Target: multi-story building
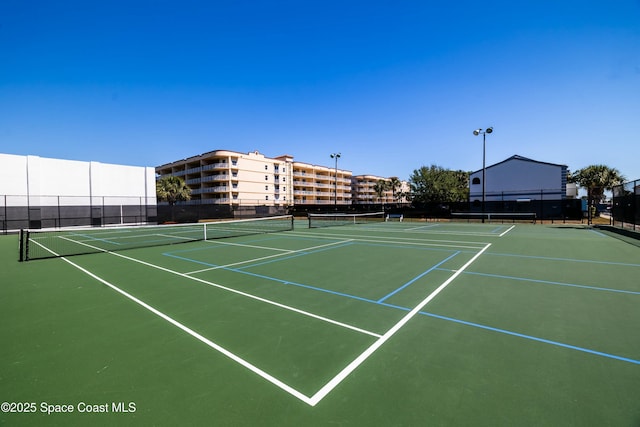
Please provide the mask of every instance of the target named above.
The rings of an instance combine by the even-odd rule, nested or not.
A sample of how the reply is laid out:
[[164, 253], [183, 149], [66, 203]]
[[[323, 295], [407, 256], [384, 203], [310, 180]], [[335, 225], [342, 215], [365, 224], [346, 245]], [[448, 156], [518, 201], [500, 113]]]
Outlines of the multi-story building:
[[352, 173], [350, 171], [314, 165], [298, 162], [293, 162], [293, 169], [294, 205], [348, 205], [352, 204], [351, 185]]
[[351, 204], [350, 180], [352, 175], [350, 171], [337, 169], [337, 177], [335, 169], [293, 161], [293, 156], [284, 155], [273, 158], [266, 157], [257, 151], [245, 153], [223, 150], [217, 150], [156, 167], [156, 173], [160, 176], [172, 175], [182, 177], [191, 190], [191, 204], [202, 204], [287, 206], [295, 204]]
[[[392, 203], [403, 203], [407, 201], [406, 196], [409, 192], [409, 184], [405, 181], [398, 181], [400, 185], [396, 189], [391, 188], [392, 178], [388, 178], [372, 175], [358, 175], [352, 177], [351, 184], [352, 197], [354, 204], [374, 204], [381, 203], [385, 204]], [[384, 182], [388, 186], [379, 195], [378, 190], [378, 182]]]

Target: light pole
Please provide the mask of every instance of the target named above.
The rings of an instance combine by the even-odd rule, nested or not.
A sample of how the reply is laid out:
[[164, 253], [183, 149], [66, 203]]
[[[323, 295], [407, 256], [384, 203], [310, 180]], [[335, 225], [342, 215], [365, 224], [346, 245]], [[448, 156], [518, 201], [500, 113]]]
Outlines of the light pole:
[[338, 160], [341, 156], [341, 153], [333, 153], [329, 156], [333, 159], [335, 159], [335, 167], [334, 188], [334, 204], [336, 211], [337, 209], [337, 166]]
[[485, 207], [486, 185], [485, 179], [486, 177], [486, 169], [485, 165], [486, 151], [486, 134], [489, 134], [493, 132], [493, 128], [491, 126], [484, 131], [480, 128], [473, 131], [473, 135], [477, 136], [482, 133], [483, 137], [483, 151], [482, 174], [482, 223], [486, 222], [485, 221]]

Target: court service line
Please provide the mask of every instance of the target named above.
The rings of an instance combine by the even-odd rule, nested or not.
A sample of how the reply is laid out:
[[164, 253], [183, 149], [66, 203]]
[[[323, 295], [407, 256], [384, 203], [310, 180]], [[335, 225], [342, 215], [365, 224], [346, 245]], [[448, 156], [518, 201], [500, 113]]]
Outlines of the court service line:
[[375, 337], [381, 337], [379, 334], [344, 323], [289, 306], [264, 298], [244, 292], [202, 279], [185, 274], [134, 258], [123, 255], [119, 253], [107, 251], [96, 247], [92, 247], [108, 254], [132, 261], [191, 280], [196, 281], [214, 287], [265, 303], [309, 317], [319, 320], [361, 333]]
[[258, 249], [271, 250], [271, 251], [292, 252], [292, 250], [263, 246], [243, 244], [239, 243], [224, 242], [217, 240], [206, 240], [206, 243], [232, 246], [243, 247]]
[[[42, 245], [38, 242], [34, 242], [44, 249], [96, 280], [117, 292], [178, 328], [239, 364], [280, 388], [293, 396], [306, 403], [311, 405], [311, 399], [307, 396], [280, 380], [221, 346], [215, 343], [176, 320], [109, 282], [93, 273]], [[106, 253], [114, 254], [111, 251]]]
[[215, 350], [237, 363], [275, 385], [290, 394], [306, 403], [310, 404], [310, 398], [300, 392], [287, 384], [224, 348], [191, 329], [183, 324], [123, 290], [96, 275], [64, 257], [61, 257], [61, 259], [103, 284], [168, 322]]
[[401, 230], [405, 232], [419, 230], [428, 229], [441, 226], [439, 225], [441, 224], [429, 224], [431, 225], [426, 225], [413, 227], [409, 228], [404, 228]]
[[492, 245], [489, 243], [483, 248], [458, 270], [429, 295], [367, 349], [349, 364], [339, 373], [310, 398], [310, 405], [314, 406], [318, 403], [348, 376], [373, 354], [379, 348], [394, 335], [410, 320], [417, 314], [432, 300], [475, 261], [481, 255]]
[[304, 254], [310, 251], [314, 251], [318, 249], [352, 242], [354, 239], [349, 239], [302, 249], [296, 250], [288, 250], [285, 252], [238, 262], [224, 265], [213, 265], [209, 263], [199, 261], [188, 258], [177, 256], [171, 253], [167, 253], [164, 255], [191, 262], [210, 266], [210, 268], [202, 269], [185, 273], [185, 274], [190, 275], [218, 269], [224, 269], [235, 266], [253, 262], [296, 254]]
[[166, 238], [177, 239], [181, 239], [187, 241], [196, 241], [195, 239], [187, 237], [183, 237], [175, 235], [170, 235], [155, 233], [156, 234], [152, 234], [152, 236], [164, 237]]
[[[122, 295], [175, 326], [217, 351], [271, 383], [295, 397], [311, 406], [315, 406], [328, 392], [323, 394], [318, 400], [317, 396], [323, 389], [311, 398], [305, 395], [287, 384], [221, 346], [194, 331], [176, 320], [158, 310], [146, 303], [98, 276], [75, 263], [43, 246], [36, 242], [39, 245], [61, 259], [103, 284], [109, 287]], [[181, 274], [164, 268], [116, 253], [105, 251], [106, 253], [124, 258], [132, 261], [137, 262], [194, 280], [209, 284], [208, 282], [187, 276]], [[240, 294], [266, 302], [270, 301], [252, 295], [226, 288], [231, 291]], [[358, 331], [380, 338], [382, 336], [363, 330]], [[211, 284], [214, 286], [226, 289], [222, 285]], [[278, 303], [270, 302], [276, 305], [286, 307]], [[339, 325], [340, 322], [330, 321]], [[302, 312], [301, 310], [294, 309], [292, 310]], [[311, 315], [314, 317], [320, 318], [320, 316]], [[350, 329], [359, 329], [350, 327]]]
[[476, 242], [449, 240], [420, 239], [414, 238], [385, 237], [381, 236], [375, 239], [369, 238], [364, 238], [360, 235], [347, 234], [321, 233], [305, 233], [287, 232], [288, 236], [304, 237], [313, 236], [320, 239], [350, 238], [357, 242], [388, 243], [393, 243], [405, 245], [432, 247], [439, 247], [456, 248], [480, 250], [485, 245], [489, 244], [489, 242]]
[[515, 225], [512, 225], [511, 227], [499, 235], [498, 237], [502, 237], [508, 233], [513, 229], [515, 228]]
[[460, 251], [456, 251], [456, 252], [446, 258], [412, 279], [398, 288], [376, 301], [377, 303], [381, 303], [397, 293], [403, 290], [410, 285], [421, 278], [433, 271], [437, 269], [442, 265], [459, 254], [460, 254]]
[[121, 243], [117, 242], [114, 241], [110, 239], [98, 238], [97, 237], [85, 234], [77, 233], [71, 233], [71, 235], [76, 236], [78, 236], [84, 238], [89, 239], [89, 241], [97, 241], [104, 242], [110, 244], [117, 245], [121, 245]]
[[384, 233], [388, 233], [405, 234], [410, 232], [414, 234], [440, 234], [457, 235], [477, 237], [494, 237], [498, 235], [494, 232], [465, 231], [439, 230], [435, 230], [429, 229], [425, 230], [411, 229], [385, 229], [369, 227], [355, 226], [354, 227], [350, 227], [350, 229], [355, 230], [373, 230], [377, 232]]

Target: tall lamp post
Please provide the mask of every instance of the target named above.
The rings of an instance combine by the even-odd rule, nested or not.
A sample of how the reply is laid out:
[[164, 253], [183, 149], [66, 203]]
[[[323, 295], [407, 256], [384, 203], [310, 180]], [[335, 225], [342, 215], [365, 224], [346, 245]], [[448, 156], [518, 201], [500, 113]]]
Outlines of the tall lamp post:
[[483, 135], [483, 151], [482, 174], [482, 223], [486, 222], [485, 221], [485, 206], [486, 188], [486, 184], [485, 180], [486, 176], [486, 168], [485, 164], [486, 152], [486, 134], [489, 134], [493, 132], [493, 127], [490, 127], [485, 130], [480, 128], [473, 131], [473, 135], [477, 136], [481, 134]]
[[338, 160], [341, 156], [341, 153], [333, 153], [329, 156], [333, 159], [335, 159], [335, 166], [334, 187], [334, 204], [336, 211], [337, 209], [337, 166]]

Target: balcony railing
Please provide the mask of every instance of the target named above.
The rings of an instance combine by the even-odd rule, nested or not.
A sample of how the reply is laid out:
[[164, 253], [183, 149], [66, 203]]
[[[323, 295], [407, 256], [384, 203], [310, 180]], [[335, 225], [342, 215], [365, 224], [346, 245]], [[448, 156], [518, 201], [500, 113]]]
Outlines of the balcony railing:
[[226, 186], [215, 186], [213, 187], [206, 187], [195, 189], [194, 189], [190, 192], [193, 194], [214, 193], [227, 193], [228, 191], [228, 187]]
[[215, 163], [202, 166], [202, 171], [206, 171], [216, 169], [225, 169], [229, 168], [229, 163], [223, 162], [225, 163]]

